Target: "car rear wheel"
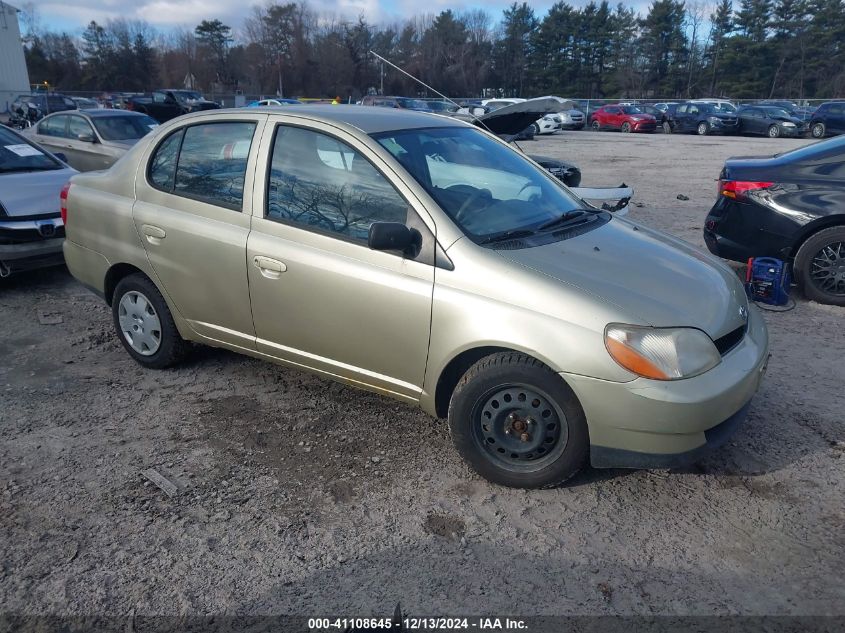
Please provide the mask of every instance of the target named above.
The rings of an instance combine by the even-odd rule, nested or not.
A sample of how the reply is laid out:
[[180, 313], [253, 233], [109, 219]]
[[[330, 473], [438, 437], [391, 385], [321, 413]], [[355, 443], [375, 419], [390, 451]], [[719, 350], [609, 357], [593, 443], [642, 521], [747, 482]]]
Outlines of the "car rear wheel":
[[630, 133], [631, 131], [631, 124], [628, 122], [623, 122], [623, 123], [621, 127], [621, 132], [626, 133]]
[[818, 123], [813, 124], [811, 128], [811, 133], [814, 138], [824, 138], [826, 134], [826, 129], [825, 124], [821, 122], [816, 122]]
[[700, 122], [697, 127], [697, 135], [705, 136], [709, 134], [710, 128], [709, 124], [705, 122]]
[[770, 138], [778, 138], [780, 135], [780, 130], [779, 126], [775, 125], [771, 125], [768, 129], [767, 134]]
[[845, 226], [835, 226], [820, 231], [806, 240], [797, 253], [794, 266], [796, 277], [803, 292], [808, 299], [821, 303], [845, 306]]
[[157, 369], [169, 367], [181, 361], [187, 350], [187, 343], [181, 338], [170, 311], [160, 292], [146, 276], [139, 274], [133, 274], [124, 278], [117, 284], [112, 299], [113, 320], [119, 339], [130, 356], [140, 364], [146, 367]]
[[557, 486], [575, 475], [587, 461], [589, 440], [584, 412], [574, 393], [556, 373], [537, 360], [519, 353], [503, 352], [486, 357], [472, 366], [460, 380], [451, 398], [448, 415], [451, 437], [459, 453], [476, 472], [493, 483], [520, 488], [545, 488]]
[[591, 126], [594, 131], [600, 131], [600, 125], [599, 121], [595, 120], [594, 120], [591, 125]]

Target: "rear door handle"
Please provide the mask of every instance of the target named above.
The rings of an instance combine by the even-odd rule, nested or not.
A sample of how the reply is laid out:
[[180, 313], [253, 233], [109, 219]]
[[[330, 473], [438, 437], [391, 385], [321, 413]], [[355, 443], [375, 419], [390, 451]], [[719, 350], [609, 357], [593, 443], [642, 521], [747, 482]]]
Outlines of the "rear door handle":
[[165, 238], [166, 234], [165, 230], [157, 226], [145, 224], [142, 227], [142, 231], [145, 235], [148, 242], [153, 245], [157, 245], [161, 243], [161, 240]]
[[283, 262], [264, 256], [257, 255], [253, 259], [253, 265], [257, 268], [263, 276], [269, 279], [277, 279], [287, 270], [287, 266]]

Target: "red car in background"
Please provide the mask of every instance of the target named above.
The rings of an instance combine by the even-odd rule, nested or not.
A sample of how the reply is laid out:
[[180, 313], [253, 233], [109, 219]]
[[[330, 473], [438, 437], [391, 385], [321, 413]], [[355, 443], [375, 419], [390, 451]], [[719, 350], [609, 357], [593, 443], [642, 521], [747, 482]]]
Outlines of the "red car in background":
[[656, 119], [653, 115], [644, 112], [636, 106], [628, 105], [605, 105], [591, 114], [591, 128], [596, 131], [605, 129], [618, 130], [622, 132], [654, 132], [657, 124]]

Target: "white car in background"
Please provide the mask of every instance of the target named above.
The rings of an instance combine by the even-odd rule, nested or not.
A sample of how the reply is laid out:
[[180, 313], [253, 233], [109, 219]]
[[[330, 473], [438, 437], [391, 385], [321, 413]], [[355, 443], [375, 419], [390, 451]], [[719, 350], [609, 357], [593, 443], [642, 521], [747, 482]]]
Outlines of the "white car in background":
[[[547, 134], [551, 134], [562, 129], [562, 122], [561, 117], [557, 114], [547, 114], [540, 118], [533, 124], [535, 128], [534, 135]], [[499, 99], [489, 99], [481, 101], [481, 105], [491, 111], [510, 105], [520, 103], [524, 103], [527, 99], [519, 98], [503, 98]]]

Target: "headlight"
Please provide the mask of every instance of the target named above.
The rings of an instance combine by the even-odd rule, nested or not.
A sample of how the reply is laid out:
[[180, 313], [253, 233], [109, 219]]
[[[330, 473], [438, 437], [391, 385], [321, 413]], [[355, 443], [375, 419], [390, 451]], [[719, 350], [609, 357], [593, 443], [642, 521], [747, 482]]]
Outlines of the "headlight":
[[713, 116], [711, 116], [706, 119], [712, 124], [718, 125], [721, 124], [721, 120], [717, 117]]
[[721, 362], [721, 357], [711, 338], [702, 331], [694, 328], [657, 328], [618, 324], [609, 324], [605, 330], [605, 345], [612, 358], [624, 368], [640, 376], [660, 380], [674, 380], [691, 377], [707, 371]]

